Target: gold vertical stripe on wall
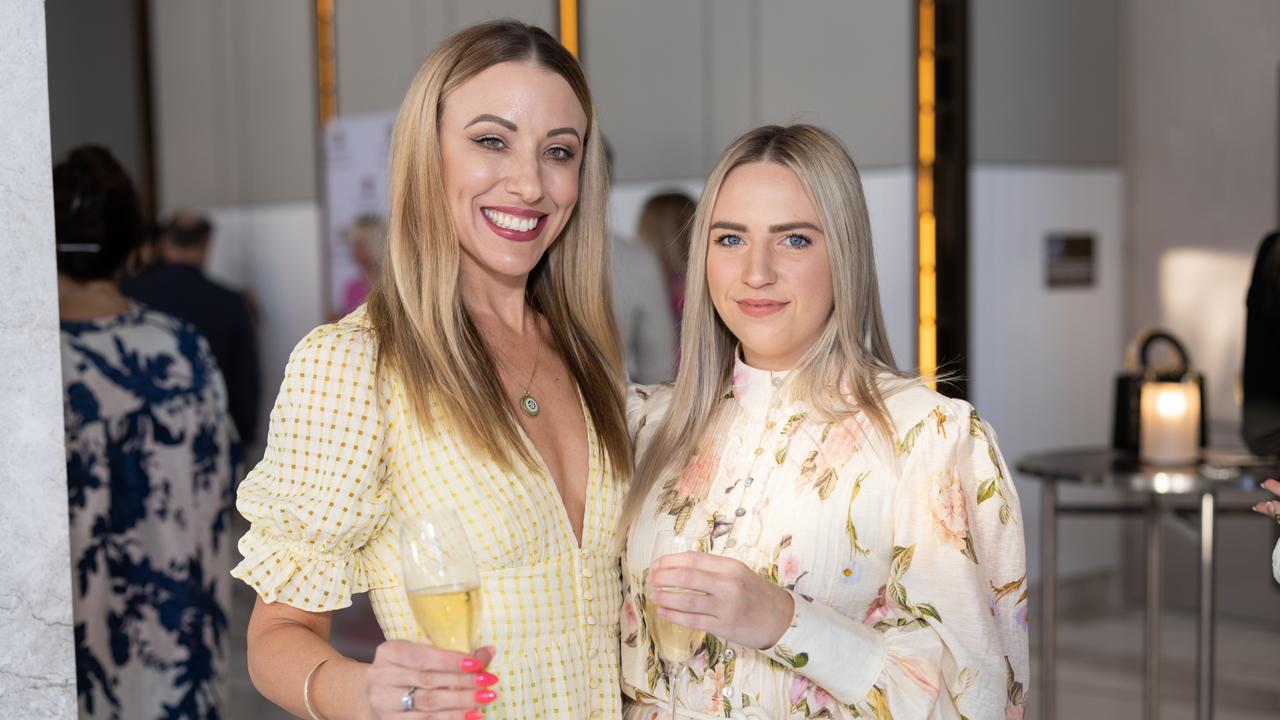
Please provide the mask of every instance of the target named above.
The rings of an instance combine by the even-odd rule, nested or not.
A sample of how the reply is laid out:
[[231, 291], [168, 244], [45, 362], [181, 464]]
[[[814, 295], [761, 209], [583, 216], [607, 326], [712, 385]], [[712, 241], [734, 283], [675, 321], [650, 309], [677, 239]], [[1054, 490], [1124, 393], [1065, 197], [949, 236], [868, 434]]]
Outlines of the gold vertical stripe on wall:
[[934, 180], [933, 173], [936, 145], [935, 126], [935, 5], [933, 0], [917, 0], [918, 22], [917, 87], [918, 94], [917, 137], [917, 227], [918, 288], [917, 305], [918, 312], [917, 353], [919, 371], [926, 379], [930, 387], [937, 389], [933, 377], [937, 369], [937, 278], [936, 255], [936, 219], [934, 213]]
[[578, 0], [559, 0], [559, 21], [560, 39], [562, 43], [575, 57], [579, 57], [578, 24]]
[[321, 129], [336, 116], [337, 91], [336, 86], [335, 44], [334, 25], [334, 0], [315, 0], [316, 30], [316, 62], [319, 118]]

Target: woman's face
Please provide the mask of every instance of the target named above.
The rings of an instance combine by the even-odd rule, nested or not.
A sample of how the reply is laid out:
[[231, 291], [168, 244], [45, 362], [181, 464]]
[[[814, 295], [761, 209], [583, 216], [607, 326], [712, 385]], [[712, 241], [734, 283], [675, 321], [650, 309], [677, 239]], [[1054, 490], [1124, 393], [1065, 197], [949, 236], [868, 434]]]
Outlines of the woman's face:
[[783, 370], [793, 369], [824, 329], [834, 305], [827, 241], [817, 212], [797, 176], [785, 166], [767, 161], [741, 165], [729, 173], [721, 185], [713, 211], [707, 245], [707, 283], [717, 314], [741, 344], [745, 362], [760, 369]]
[[464, 275], [521, 283], [567, 223], [578, 197], [581, 159], [587, 127], [587, 115], [567, 82], [561, 76], [525, 62], [506, 62], [489, 67], [456, 88], [445, 99], [439, 127], [445, 191], [462, 252]]

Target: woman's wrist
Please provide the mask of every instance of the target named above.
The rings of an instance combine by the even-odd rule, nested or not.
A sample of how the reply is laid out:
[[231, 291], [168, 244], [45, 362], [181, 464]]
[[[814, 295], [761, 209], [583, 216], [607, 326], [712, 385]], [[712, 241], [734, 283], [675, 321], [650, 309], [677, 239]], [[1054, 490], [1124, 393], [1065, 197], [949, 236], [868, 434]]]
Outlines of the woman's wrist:
[[763, 633], [767, 642], [756, 649], [765, 650], [774, 646], [779, 642], [791, 625], [795, 612], [795, 600], [791, 593], [783, 588], [774, 585], [775, 591], [774, 596], [775, 600], [769, 604], [773, 608], [768, 619], [767, 632]]
[[323, 661], [315, 670], [309, 681], [309, 709], [319, 720], [374, 720], [374, 715], [368, 701], [365, 676], [367, 664], [338, 654]]

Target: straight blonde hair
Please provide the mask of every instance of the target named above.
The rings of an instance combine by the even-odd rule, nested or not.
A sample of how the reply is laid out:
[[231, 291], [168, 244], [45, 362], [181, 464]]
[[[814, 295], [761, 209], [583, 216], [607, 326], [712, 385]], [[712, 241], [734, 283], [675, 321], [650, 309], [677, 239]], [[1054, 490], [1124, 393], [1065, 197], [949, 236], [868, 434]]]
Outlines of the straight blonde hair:
[[760, 127], [739, 137], [724, 151], [709, 175], [694, 217], [690, 245], [680, 362], [670, 406], [638, 461], [621, 520], [624, 529], [632, 523], [655, 484], [676, 475], [692, 457], [715, 422], [729, 386], [738, 341], [719, 318], [712, 303], [706, 278], [706, 258], [713, 212], [721, 186], [730, 172], [741, 165], [760, 162], [776, 163], [794, 171], [817, 210], [827, 243], [831, 271], [834, 307], [823, 330], [787, 381], [789, 397], [809, 403], [818, 416], [838, 420], [862, 413], [883, 444], [891, 445], [895, 436], [884, 400], [886, 393], [911, 384], [915, 377], [896, 369], [884, 327], [867, 208], [857, 167], [839, 140], [819, 127], [801, 125]]
[[411, 83], [397, 117], [390, 151], [388, 247], [381, 275], [370, 295], [368, 313], [379, 347], [379, 374], [391, 369], [402, 379], [417, 421], [429, 429], [439, 421], [455, 428], [466, 443], [511, 470], [518, 462], [536, 468], [536, 460], [519, 427], [497, 373], [494, 358], [464, 307], [460, 293], [460, 247], [445, 195], [439, 132], [440, 115], [450, 92], [485, 69], [503, 62], [527, 62], [566, 79], [589, 118], [579, 179], [579, 199], [565, 227], [530, 274], [525, 295], [530, 306], [546, 318], [557, 350], [562, 354], [618, 479], [628, 479], [633, 464], [622, 392], [625, 373], [610, 297], [606, 224], [608, 181], [604, 152], [589, 87], [578, 61], [543, 29], [505, 20], [472, 26], [446, 39], [426, 60]]

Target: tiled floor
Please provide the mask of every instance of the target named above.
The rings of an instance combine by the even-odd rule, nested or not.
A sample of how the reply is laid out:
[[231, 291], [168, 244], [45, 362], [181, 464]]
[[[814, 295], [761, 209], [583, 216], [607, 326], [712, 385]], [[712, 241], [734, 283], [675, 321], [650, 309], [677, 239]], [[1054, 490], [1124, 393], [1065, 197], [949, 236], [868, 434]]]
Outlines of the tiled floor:
[[[1142, 616], [1138, 609], [1089, 619], [1064, 619], [1059, 626], [1058, 719], [1123, 720], [1142, 718], [1143, 677]], [[1220, 617], [1218, 626], [1216, 719], [1221, 720], [1274, 720], [1280, 717], [1280, 626], [1262, 626]], [[1162, 696], [1161, 717], [1171, 720], [1192, 720], [1195, 712], [1195, 616], [1190, 613], [1169, 611], [1164, 615]], [[251, 686], [244, 663], [244, 630], [254, 597], [248, 588], [237, 583], [232, 648], [231, 706], [226, 716], [238, 720], [284, 720], [291, 717], [262, 698]], [[349, 655], [367, 657], [378, 634], [367, 606], [358, 606], [335, 615], [335, 639]], [[1039, 718], [1039, 698], [1032, 685], [1032, 707], [1028, 709], [1027, 720]]]

